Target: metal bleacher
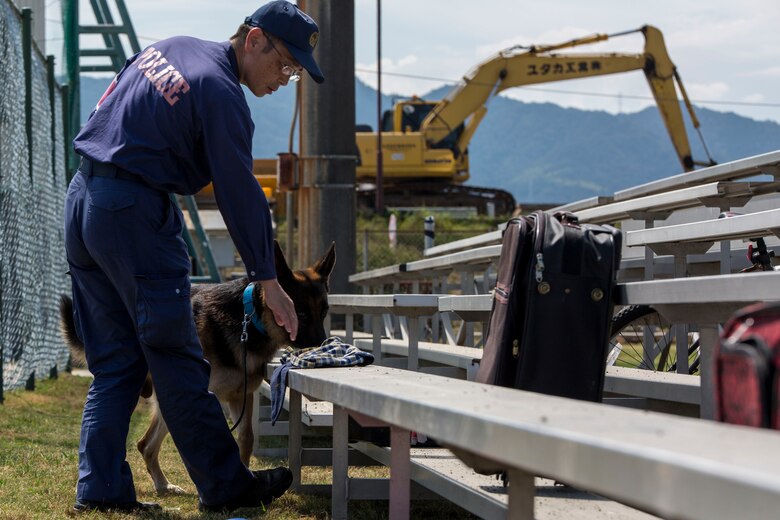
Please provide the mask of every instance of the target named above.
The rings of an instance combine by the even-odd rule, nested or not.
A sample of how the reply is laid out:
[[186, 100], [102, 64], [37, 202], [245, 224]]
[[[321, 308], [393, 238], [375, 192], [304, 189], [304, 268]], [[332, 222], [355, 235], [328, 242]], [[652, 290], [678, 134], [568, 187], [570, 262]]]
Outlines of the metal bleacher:
[[[306, 490], [300, 479], [301, 466], [315, 459], [300, 442], [306, 414], [301, 414], [303, 399], [330, 403], [323, 414], [331, 418], [333, 450], [324, 462], [333, 465], [332, 518], [348, 518], [349, 499], [388, 498], [390, 518], [407, 518], [410, 498], [428, 490], [483, 518], [532, 518], [547, 506], [540, 499], [540, 475], [607, 498], [602, 513], [624, 518], [642, 518], [640, 511], [666, 518], [771, 518], [780, 504], [780, 437], [776, 433], [713, 423], [712, 350], [719, 326], [738, 308], [754, 302], [780, 300], [780, 271], [739, 273], [728, 242], [776, 234], [780, 226], [780, 210], [750, 211], [747, 202], [778, 189], [780, 151], [675, 176], [614, 194], [556, 208], [573, 211], [583, 222], [616, 222], [631, 218], [648, 226], [625, 231], [625, 247], [643, 249], [642, 276], [619, 281], [613, 296], [617, 306], [649, 305], [673, 324], [696, 325], [702, 347], [700, 376], [607, 366], [604, 403], [588, 403], [477, 384], [473, 380], [481, 358], [479, 324], [487, 321], [493, 301], [485, 274], [482, 285], [474, 283], [473, 272], [486, 273], [500, 256], [500, 230], [427, 251], [424, 259], [353, 275], [349, 280], [363, 287], [364, 295], [330, 294], [331, 314], [346, 315], [345, 340], [376, 355], [373, 367], [290, 371], [289, 376], [288, 454], [297, 489]], [[451, 294], [443, 283], [438, 294], [375, 294], [383, 284], [407, 280], [433, 280], [455, 272], [462, 276], [458, 294]], [[391, 478], [380, 491], [348, 476], [348, 468], [359, 455], [391, 467]], [[695, 207], [746, 208], [746, 215], [654, 227], [673, 213]], [[346, 425], [348, 415], [365, 425], [387, 425], [392, 433], [390, 449], [364, 442], [350, 443]], [[504, 468], [513, 484], [499, 493], [485, 483], [469, 484], [473, 472], [466, 466]], [[408, 444], [410, 431], [422, 432], [450, 449], [438, 448], [438, 467]], [[708, 276], [691, 276], [691, 267], [718, 241], [722, 249], [706, 260], [718, 263], [720, 268]], [[649, 402], [660, 403], [678, 416], [650, 411]], [[672, 256], [672, 277], [658, 266]], [[773, 181], [743, 180], [760, 174], [773, 176]], [[636, 509], [609, 510], [616, 501]], [[363, 330], [355, 330], [356, 316], [363, 316]], [[443, 330], [439, 338], [431, 334], [439, 324]], [[579, 517], [577, 510], [563, 516]], [[630, 259], [622, 267], [633, 268]]]

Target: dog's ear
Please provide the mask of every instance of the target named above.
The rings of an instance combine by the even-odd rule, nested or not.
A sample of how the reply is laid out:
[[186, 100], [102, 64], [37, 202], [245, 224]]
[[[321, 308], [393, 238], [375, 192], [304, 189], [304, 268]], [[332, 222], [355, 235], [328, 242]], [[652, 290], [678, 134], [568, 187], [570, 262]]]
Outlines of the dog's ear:
[[318, 259], [312, 267], [315, 272], [318, 273], [326, 282], [333, 269], [336, 260], [335, 245], [335, 240], [329, 247], [320, 259]]
[[274, 240], [275, 256], [275, 267], [277, 275], [277, 279], [281, 282], [283, 280], [289, 280], [293, 278], [293, 274], [286, 260], [283, 252], [277, 240]]

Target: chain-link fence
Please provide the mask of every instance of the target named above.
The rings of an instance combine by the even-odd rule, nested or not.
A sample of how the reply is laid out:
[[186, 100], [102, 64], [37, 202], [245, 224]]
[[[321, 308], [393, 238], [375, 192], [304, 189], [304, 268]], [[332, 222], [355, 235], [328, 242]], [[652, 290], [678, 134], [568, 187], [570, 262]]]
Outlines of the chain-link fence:
[[63, 203], [66, 186], [65, 150], [63, 128], [63, 96], [53, 77], [53, 62], [44, 58], [31, 42], [29, 21], [7, 0], [0, 0], [0, 166], [0, 360], [0, 372], [3, 390], [34, 385], [35, 378], [47, 377], [67, 364], [68, 352], [58, 333], [59, 296], [70, 292], [63, 238]]

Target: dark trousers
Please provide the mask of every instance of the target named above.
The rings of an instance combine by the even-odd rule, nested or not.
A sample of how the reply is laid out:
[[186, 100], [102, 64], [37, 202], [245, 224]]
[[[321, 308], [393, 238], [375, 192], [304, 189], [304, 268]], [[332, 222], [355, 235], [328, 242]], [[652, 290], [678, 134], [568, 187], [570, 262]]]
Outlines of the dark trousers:
[[94, 375], [83, 412], [80, 443], [77, 500], [125, 503], [136, 500], [132, 474], [125, 458], [129, 422], [147, 372], [151, 372], [160, 408], [175, 444], [204, 504], [213, 505], [229, 501], [248, 486], [252, 475], [243, 465], [218, 400], [208, 389], [210, 366], [204, 358], [195, 328], [190, 300], [189, 255], [180, 235], [184, 218], [166, 194], [127, 178], [99, 176], [88, 162], [70, 183], [65, 204], [65, 244], [71, 272], [76, 330], [84, 343], [89, 369]]

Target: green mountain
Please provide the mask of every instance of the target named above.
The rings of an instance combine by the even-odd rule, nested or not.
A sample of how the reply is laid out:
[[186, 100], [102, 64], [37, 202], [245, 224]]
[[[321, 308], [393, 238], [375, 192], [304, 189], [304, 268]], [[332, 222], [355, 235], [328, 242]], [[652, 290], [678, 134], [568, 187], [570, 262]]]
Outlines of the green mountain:
[[[489, 103], [489, 109], [470, 145], [471, 184], [487, 186], [499, 186], [511, 192], [519, 202], [566, 202], [598, 195], [608, 195], [618, 190], [683, 172], [657, 109], [650, 107], [635, 113], [613, 115], [602, 111], [587, 111], [565, 108], [553, 104], [524, 103], [500, 96]], [[739, 115], [696, 107], [702, 133], [713, 159], [719, 163], [780, 149], [780, 124], [768, 121], [756, 121]], [[695, 130], [688, 125], [688, 133], [695, 160], [706, 161], [707, 156]], [[441, 99], [449, 89], [444, 88], [427, 95], [431, 99]]]
[[[488, 187], [500, 187], [509, 191], [521, 202], [567, 202], [597, 195], [607, 195], [621, 189], [682, 172], [656, 107], [650, 107], [639, 112], [615, 115], [600, 111], [587, 111], [565, 108], [553, 104], [524, 103], [499, 96], [490, 103], [488, 113], [470, 144], [471, 184]], [[780, 149], [780, 124], [768, 121], [758, 121], [728, 112], [720, 112], [697, 107], [701, 129], [713, 158], [720, 163]], [[272, 95], [259, 99], [249, 94], [247, 98], [255, 121], [254, 152], [255, 157], [272, 157], [288, 148], [290, 124], [293, 113], [294, 89], [281, 89]], [[356, 123], [376, 126], [376, 91], [356, 79]], [[82, 77], [82, 120], [85, 120], [110, 80]], [[706, 156], [694, 130], [688, 128], [695, 159], [705, 161]], [[444, 87], [422, 96], [427, 99], [441, 99], [450, 88]], [[393, 100], [392, 96], [382, 95], [383, 110], [389, 108]]]

